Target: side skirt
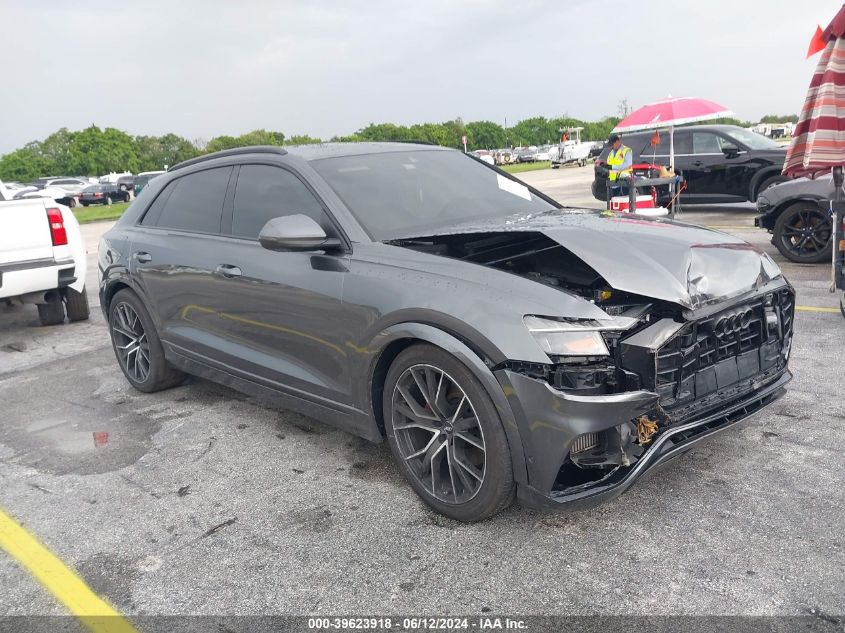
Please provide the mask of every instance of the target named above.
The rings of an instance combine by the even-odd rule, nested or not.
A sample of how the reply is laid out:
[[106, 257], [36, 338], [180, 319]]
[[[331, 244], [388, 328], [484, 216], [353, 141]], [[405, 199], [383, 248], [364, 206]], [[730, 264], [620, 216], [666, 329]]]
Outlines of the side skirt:
[[342, 430], [359, 436], [372, 442], [379, 443], [384, 440], [373, 418], [358, 410], [351, 408], [340, 410], [276, 388], [270, 387], [223, 370], [182, 354], [171, 345], [164, 343], [166, 359], [183, 372], [200, 377], [250, 395], [270, 401], [282, 408], [308, 416]]

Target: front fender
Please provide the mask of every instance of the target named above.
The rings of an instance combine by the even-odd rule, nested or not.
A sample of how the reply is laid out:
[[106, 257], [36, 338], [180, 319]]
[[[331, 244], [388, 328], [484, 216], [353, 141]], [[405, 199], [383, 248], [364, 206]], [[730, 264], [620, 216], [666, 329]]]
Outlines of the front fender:
[[[527, 473], [524, 449], [518, 426], [509, 403], [501, 386], [491, 370], [481, 357], [466, 344], [451, 334], [434, 326], [418, 323], [407, 322], [393, 325], [381, 331], [371, 342], [368, 349], [373, 351], [366, 374], [368, 381], [372, 379], [382, 353], [393, 343], [404, 339], [422, 341], [438, 347], [451, 354], [467, 367], [484, 387], [494, 404], [502, 422], [509, 445], [515, 481], [519, 483], [527, 483]], [[369, 411], [379, 404], [372, 402], [373, 388], [364, 389], [369, 396]]]

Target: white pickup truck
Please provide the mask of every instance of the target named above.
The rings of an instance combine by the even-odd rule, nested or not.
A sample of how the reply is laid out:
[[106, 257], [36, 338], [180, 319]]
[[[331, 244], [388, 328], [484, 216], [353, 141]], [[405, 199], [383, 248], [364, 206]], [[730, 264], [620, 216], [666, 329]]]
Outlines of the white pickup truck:
[[30, 303], [37, 305], [40, 322], [44, 325], [54, 325], [64, 322], [66, 312], [69, 321], [86, 320], [89, 316], [89, 307], [85, 286], [87, 264], [84, 245], [77, 220], [69, 208], [48, 198], [12, 199], [12, 195], [0, 180], [0, 301]]

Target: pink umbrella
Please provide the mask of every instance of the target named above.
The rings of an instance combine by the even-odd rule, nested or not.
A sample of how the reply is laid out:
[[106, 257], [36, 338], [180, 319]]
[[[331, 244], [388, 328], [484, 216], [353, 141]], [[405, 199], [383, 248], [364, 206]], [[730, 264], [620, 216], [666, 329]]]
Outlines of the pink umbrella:
[[705, 99], [686, 97], [674, 98], [670, 97], [641, 107], [630, 114], [615, 127], [613, 131], [620, 133], [651, 129], [670, 128], [670, 163], [674, 165], [674, 126], [725, 117], [732, 116], [733, 112], [714, 102]]

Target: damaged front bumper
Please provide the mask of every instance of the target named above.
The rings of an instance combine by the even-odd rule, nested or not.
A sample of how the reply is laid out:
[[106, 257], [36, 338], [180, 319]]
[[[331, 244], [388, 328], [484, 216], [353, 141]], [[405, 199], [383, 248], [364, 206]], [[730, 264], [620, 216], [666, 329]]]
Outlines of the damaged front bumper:
[[[687, 420], [669, 421], [660, 406], [658, 393], [643, 390], [595, 396], [575, 395], [556, 389], [546, 382], [508, 369], [501, 369], [496, 372], [519, 425], [528, 468], [528, 483], [518, 487], [518, 497], [523, 504], [534, 507], [565, 507], [573, 509], [587, 508], [621, 495], [644, 473], [664, 464], [706, 438], [752, 416], [785, 394], [785, 385], [793, 378], [788, 369], [713, 412], [705, 413]], [[592, 474], [589, 481], [571, 483], [571, 478], [561, 477], [562, 469], [568, 464], [573, 468], [570, 453], [582, 437], [603, 436], [604, 468], [577, 469]], [[645, 442], [637, 435], [637, 420], [656, 418], [659, 422], [657, 432]]]

